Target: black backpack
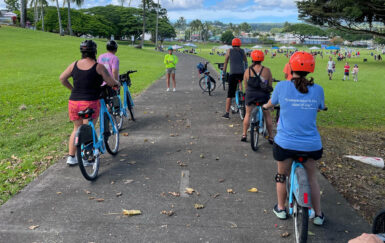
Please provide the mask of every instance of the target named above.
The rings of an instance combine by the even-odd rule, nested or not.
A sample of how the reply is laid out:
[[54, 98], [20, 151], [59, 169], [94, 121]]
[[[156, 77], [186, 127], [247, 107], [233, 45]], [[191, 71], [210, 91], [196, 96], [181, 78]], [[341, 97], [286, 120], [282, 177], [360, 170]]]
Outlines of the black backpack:
[[[267, 80], [264, 83], [262, 80], [260, 76], [263, 71], [264, 67], [263, 65], [261, 71], [257, 75], [253, 67], [252, 65], [249, 69], [249, 74], [248, 87], [249, 87], [254, 90], [261, 91], [266, 92], [264, 93], [269, 93], [273, 91], [273, 89], [269, 84]], [[251, 77], [250, 69], [252, 71], [255, 76], [256, 77]]]

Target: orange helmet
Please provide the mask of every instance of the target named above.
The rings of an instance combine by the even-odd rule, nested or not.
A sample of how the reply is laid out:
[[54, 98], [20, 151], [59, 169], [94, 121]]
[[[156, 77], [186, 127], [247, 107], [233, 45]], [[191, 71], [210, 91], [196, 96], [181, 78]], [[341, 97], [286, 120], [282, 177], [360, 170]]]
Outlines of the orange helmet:
[[264, 61], [264, 53], [262, 51], [258, 50], [253, 50], [255, 51], [251, 52], [251, 57], [252, 61]]
[[240, 47], [241, 45], [241, 40], [238, 38], [234, 38], [232, 41], [232, 46], [235, 47]]
[[315, 61], [313, 55], [307, 52], [302, 51], [300, 52], [295, 52], [290, 59], [289, 63], [293, 72], [298, 71], [313, 73], [315, 68]]

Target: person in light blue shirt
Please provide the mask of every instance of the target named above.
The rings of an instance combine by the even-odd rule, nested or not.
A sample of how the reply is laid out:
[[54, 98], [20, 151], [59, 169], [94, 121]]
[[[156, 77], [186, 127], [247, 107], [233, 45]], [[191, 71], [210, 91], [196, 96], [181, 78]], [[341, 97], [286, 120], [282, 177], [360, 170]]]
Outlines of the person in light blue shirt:
[[310, 53], [304, 52], [296, 52], [291, 58], [289, 62], [293, 73], [293, 77], [291, 81], [283, 81], [278, 83], [269, 102], [263, 106], [267, 110], [275, 105], [280, 104], [280, 118], [278, 123], [277, 134], [274, 139], [273, 154], [278, 163], [278, 172], [275, 178], [277, 189], [278, 204], [274, 207], [273, 211], [279, 219], [286, 219], [287, 215], [285, 207], [286, 195], [286, 177], [290, 175], [290, 170], [293, 158], [298, 153], [308, 155], [308, 160], [303, 164], [306, 170], [311, 190], [311, 200], [315, 213], [315, 217], [313, 221], [314, 225], [323, 225], [325, 217], [321, 210], [320, 199], [320, 190], [316, 175], [316, 161], [322, 157], [323, 149], [320, 135], [317, 129], [316, 120], [318, 111], [325, 108], [324, 101], [324, 92], [322, 87], [314, 83], [313, 78], [307, 79], [307, 74], [314, 72], [315, 64], [314, 58]]

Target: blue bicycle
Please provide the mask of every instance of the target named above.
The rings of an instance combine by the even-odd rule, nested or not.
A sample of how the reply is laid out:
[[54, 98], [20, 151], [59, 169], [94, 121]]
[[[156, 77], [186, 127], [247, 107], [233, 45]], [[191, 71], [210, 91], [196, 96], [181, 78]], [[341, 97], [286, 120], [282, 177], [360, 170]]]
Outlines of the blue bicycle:
[[100, 124], [98, 137], [92, 115], [95, 111], [89, 108], [78, 113], [79, 116], [84, 119], [88, 119], [88, 124], [80, 126], [76, 134], [75, 141], [75, 145], [77, 149], [77, 158], [81, 172], [86, 179], [91, 181], [97, 179], [100, 163], [100, 155], [105, 153], [106, 149], [110, 154], [115, 155], [118, 153], [119, 145], [119, 131], [114, 117], [108, 111], [104, 98], [99, 99], [101, 107], [99, 117]]
[[256, 102], [256, 106], [254, 108], [251, 113], [250, 122], [250, 137], [251, 147], [253, 151], [257, 151], [258, 149], [259, 135], [262, 134], [264, 138], [265, 136], [266, 138], [267, 134], [266, 122], [264, 118], [262, 105], [264, 104], [262, 103]]
[[216, 83], [213, 77], [210, 76], [210, 72], [208, 70], [208, 66], [209, 62], [204, 63], [206, 64], [199, 63], [197, 66], [197, 67], [199, 74], [203, 74], [199, 81], [199, 85], [203, 92], [208, 92], [209, 96], [212, 94], [210, 93], [214, 91], [216, 87]]
[[120, 88], [117, 93], [114, 97], [113, 96], [112, 103], [110, 106], [112, 109], [110, 109], [117, 122], [118, 129], [121, 130], [123, 125], [123, 121], [124, 117], [128, 117], [128, 112], [132, 121], [135, 121], [134, 112], [134, 103], [131, 95], [129, 89], [130, 86], [131, 88], [132, 83], [129, 75], [138, 71], [134, 70], [135, 71], [128, 71], [127, 73], [119, 75], [119, 80], [122, 85], [123, 89], [123, 103], [122, 101], [120, 93]]
[[243, 91], [243, 89], [242, 80], [238, 80], [237, 91], [236, 89], [235, 98], [235, 107], [233, 104], [231, 107], [233, 113], [239, 113], [241, 121], [242, 120], [243, 120], [245, 116], [246, 112], [245, 98], [245, 94]]
[[[308, 231], [309, 214], [311, 214], [311, 210], [312, 206], [311, 201], [311, 190], [306, 171], [303, 165], [308, 159], [308, 155], [305, 153], [300, 153], [293, 156], [293, 161], [290, 174], [287, 185], [289, 211], [289, 215], [292, 215], [294, 219], [294, 233], [295, 239], [297, 243], [307, 243]], [[328, 110], [325, 107], [324, 111]]]
[[218, 69], [220, 70], [220, 74], [218, 80], [222, 85], [223, 86], [223, 90], [226, 90], [226, 82], [228, 79], [228, 73], [225, 73], [223, 70], [224, 67], [224, 63], [214, 63], [218, 65]]

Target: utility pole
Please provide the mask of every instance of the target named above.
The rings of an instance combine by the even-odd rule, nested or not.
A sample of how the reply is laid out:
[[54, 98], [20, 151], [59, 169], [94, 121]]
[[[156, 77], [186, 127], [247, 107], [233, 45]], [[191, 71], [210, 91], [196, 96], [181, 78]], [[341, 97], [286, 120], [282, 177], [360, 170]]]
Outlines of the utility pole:
[[156, 25], [156, 33], [155, 40], [156, 50], [158, 50], [158, 33], [159, 17], [159, 0], [157, 2], [158, 6], [157, 4], [157, 10]]

